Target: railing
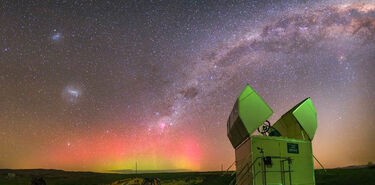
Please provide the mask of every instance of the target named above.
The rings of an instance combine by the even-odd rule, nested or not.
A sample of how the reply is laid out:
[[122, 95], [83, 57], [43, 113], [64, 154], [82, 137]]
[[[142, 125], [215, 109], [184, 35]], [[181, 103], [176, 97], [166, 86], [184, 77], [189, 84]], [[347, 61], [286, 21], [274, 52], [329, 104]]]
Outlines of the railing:
[[[250, 165], [249, 164], [248, 166], [249, 162], [244, 165], [244, 167], [242, 167], [240, 166], [241, 169], [237, 176], [239, 177], [238, 179], [234, 178], [231, 182], [230, 185], [234, 185], [234, 184], [236, 185], [240, 183], [238, 182], [241, 182], [248, 173], [252, 173], [249, 171], [251, 170], [253, 165], [255, 164], [257, 160], [261, 158], [261, 157], [256, 158]], [[236, 174], [236, 172], [235, 170], [232, 174], [232, 176]], [[244, 171], [245, 169], [249, 169], [245, 171]], [[245, 174], [241, 174], [244, 172], [245, 172]]]
[[[288, 173], [289, 184], [287, 185], [292, 185], [291, 170], [290, 168], [292, 159], [288, 157], [270, 156], [263, 157], [265, 156], [262, 157], [257, 157], [249, 166], [249, 161], [247, 164], [246, 162], [244, 166], [239, 166], [240, 170], [236, 176], [238, 178], [233, 178], [233, 179], [230, 183], [230, 185], [237, 185], [241, 184], [241, 182], [247, 178], [245, 178], [248, 174], [249, 176], [253, 175], [253, 179], [254, 179], [260, 174], [262, 174], [262, 184], [265, 185], [267, 184], [267, 173], [273, 173], [278, 172], [276, 173], [281, 173], [281, 184], [286, 185], [286, 181], [285, 174]], [[280, 161], [280, 172], [279, 170], [267, 171], [266, 169], [266, 165], [263, 160], [267, 157], [273, 159], [279, 159]], [[262, 164], [262, 169], [257, 171], [254, 165], [259, 159], [264, 159], [262, 160], [263, 166]], [[288, 170], [285, 170], [285, 162], [288, 162]], [[232, 173], [232, 176], [236, 174], [236, 171]], [[256, 181], [254, 181], [254, 185], [256, 185]]]

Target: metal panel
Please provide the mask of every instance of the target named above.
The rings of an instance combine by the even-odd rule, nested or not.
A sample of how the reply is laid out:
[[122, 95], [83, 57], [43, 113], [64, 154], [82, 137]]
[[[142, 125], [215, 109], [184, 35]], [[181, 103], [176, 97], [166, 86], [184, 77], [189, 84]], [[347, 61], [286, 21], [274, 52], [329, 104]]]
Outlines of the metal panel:
[[[305, 141], [280, 137], [258, 136], [252, 136], [251, 139], [252, 161], [256, 163], [252, 166], [253, 170], [253, 185], [273, 184], [294, 185], [302, 184], [307, 185], [315, 185], [312, 150], [311, 141]], [[263, 158], [269, 158], [270, 164], [266, 164]], [[294, 151], [290, 153], [290, 145], [294, 145]], [[296, 152], [296, 148], [298, 145], [298, 152]]]
[[239, 97], [238, 110], [239, 108], [239, 115], [249, 134], [253, 133], [259, 126], [263, 125], [264, 122], [273, 114], [272, 110], [264, 100], [248, 85], [247, 85]]
[[246, 129], [238, 115], [238, 101], [236, 101], [231, 114], [229, 117], [227, 125], [228, 125], [227, 135], [231, 142], [231, 143], [233, 146], [235, 148], [242, 143], [245, 139], [249, 137], [249, 134]]
[[262, 98], [248, 85], [247, 85], [241, 93], [238, 98], [233, 108], [228, 120], [228, 136], [234, 148], [235, 148], [241, 143], [248, 137], [273, 114], [272, 110]]
[[309, 98], [308, 98], [302, 102], [293, 112], [293, 114], [298, 121], [301, 126], [307, 134], [311, 140], [313, 139], [317, 128], [317, 118], [316, 111], [313, 104], [311, 99]]
[[281, 136], [290, 138], [306, 140], [312, 140], [314, 136], [317, 126], [317, 118], [315, 109], [310, 98], [307, 98], [298, 104], [282, 116], [273, 126], [276, 129], [281, 133]]
[[310, 139], [306, 133], [300, 125], [297, 120], [294, 116], [290, 110], [289, 112], [283, 115], [272, 127], [276, 129], [281, 135], [283, 137], [297, 139], [306, 140], [310, 140]]
[[252, 184], [252, 169], [250, 165], [251, 165], [251, 138], [249, 138], [240, 145], [235, 149], [236, 179], [236, 185], [248, 185]]

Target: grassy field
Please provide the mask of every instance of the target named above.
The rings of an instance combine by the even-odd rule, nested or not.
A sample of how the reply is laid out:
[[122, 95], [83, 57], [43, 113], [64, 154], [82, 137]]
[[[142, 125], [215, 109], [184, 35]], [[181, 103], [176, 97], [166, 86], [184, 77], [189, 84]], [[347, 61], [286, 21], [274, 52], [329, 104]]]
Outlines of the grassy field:
[[[162, 185], [228, 185], [232, 179], [231, 174], [223, 174], [219, 172], [192, 172], [170, 173], [164, 173], [142, 174], [137, 175], [131, 174], [110, 174], [102, 173], [80, 172], [69, 172], [57, 170], [5, 170], [0, 170], [0, 185], [29, 185], [32, 177], [35, 176], [43, 177], [48, 185], [104, 185], [120, 179], [132, 177], [158, 177], [161, 181]], [[375, 169], [369, 169], [331, 169], [326, 172], [319, 170], [316, 171], [316, 185], [375, 185]], [[15, 173], [16, 177], [12, 178], [8, 178], [8, 173]]]

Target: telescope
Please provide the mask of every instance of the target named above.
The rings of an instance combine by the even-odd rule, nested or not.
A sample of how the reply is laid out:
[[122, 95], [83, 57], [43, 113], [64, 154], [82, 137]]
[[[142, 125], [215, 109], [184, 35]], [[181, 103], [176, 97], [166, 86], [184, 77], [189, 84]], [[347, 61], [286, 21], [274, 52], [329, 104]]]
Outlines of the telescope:
[[[287, 112], [277, 121], [272, 126], [268, 119], [274, 112], [265, 101], [248, 84], [238, 97], [235, 103], [227, 123], [227, 135], [235, 151], [236, 176], [235, 185], [315, 185], [315, 178], [313, 162], [312, 143], [317, 127], [317, 114], [311, 98], [306, 98]], [[254, 134], [255, 130], [259, 132], [259, 135]]]

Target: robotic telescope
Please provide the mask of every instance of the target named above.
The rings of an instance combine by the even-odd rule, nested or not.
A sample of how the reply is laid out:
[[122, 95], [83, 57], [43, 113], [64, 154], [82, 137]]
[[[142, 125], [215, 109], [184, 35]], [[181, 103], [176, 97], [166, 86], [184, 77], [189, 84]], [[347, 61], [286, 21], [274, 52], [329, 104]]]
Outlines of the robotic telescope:
[[[315, 185], [315, 179], [313, 163], [312, 145], [311, 142], [313, 140], [317, 126], [317, 118], [315, 109], [311, 99], [307, 98], [288, 111], [277, 121], [271, 126], [268, 119], [274, 112], [261, 97], [248, 85], [247, 85], [239, 96], [228, 119], [227, 126], [227, 135], [235, 151], [236, 169], [236, 185]], [[262, 135], [252, 135], [257, 129]]]

